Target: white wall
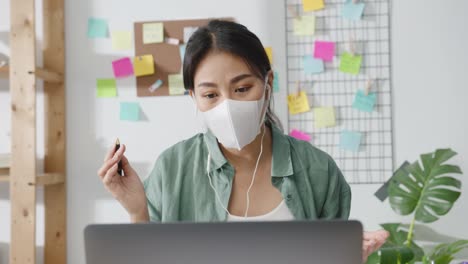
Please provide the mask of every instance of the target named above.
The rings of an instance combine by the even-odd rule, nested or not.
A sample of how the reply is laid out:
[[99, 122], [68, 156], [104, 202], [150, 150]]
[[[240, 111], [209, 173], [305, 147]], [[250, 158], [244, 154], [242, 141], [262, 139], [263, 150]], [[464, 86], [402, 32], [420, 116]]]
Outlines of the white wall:
[[[88, 223], [128, 222], [128, 217], [123, 210], [104, 189], [95, 173], [101, 164], [105, 150], [117, 136], [128, 146], [128, 155], [141, 177], [145, 178], [152, 163], [164, 149], [182, 139], [189, 137], [199, 130], [193, 118], [193, 106], [187, 97], [164, 97], [136, 98], [133, 78], [118, 81], [118, 99], [96, 99], [95, 94], [95, 78], [112, 77], [111, 61], [122, 56], [132, 55], [134, 51], [124, 52], [115, 52], [110, 49], [110, 40], [88, 40], [86, 36], [87, 18], [93, 16], [109, 19], [110, 30], [132, 30], [135, 21], [233, 16], [257, 34], [266, 46], [273, 46], [275, 65], [280, 74], [280, 85], [283, 91], [276, 95], [276, 109], [283, 121], [288, 117], [285, 101], [285, 72], [284, 11], [283, 1], [251, 0], [226, 1], [206, 0], [192, 1], [188, 0], [166, 1], [83, 0], [79, 1], [66, 1], [67, 117], [68, 259], [71, 264], [84, 263], [83, 240], [82, 231]], [[454, 161], [466, 172], [463, 178], [463, 191], [468, 193], [468, 164], [461, 159], [468, 157], [468, 145], [462, 136], [468, 135], [468, 124], [464, 113], [468, 113], [468, 106], [462, 101], [468, 99], [468, 92], [463, 78], [468, 66], [468, 35], [464, 25], [468, 25], [468, 18], [461, 12], [468, 9], [468, 2], [463, 0], [443, 1], [395, 1], [393, 8], [392, 52], [393, 72], [395, 164], [399, 165], [405, 160], [415, 161], [420, 153], [432, 151], [439, 147], [451, 147], [460, 153]], [[397, 216], [389, 207], [388, 203], [382, 204], [372, 195], [380, 185], [352, 185], [353, 197], [351, 218], [362, 220], [367, 230], [378, 229], [378, 223], [408, 220]], [[468, 202], [465, 193], [449, 214], [436, 223], [429, 226], [441, 234], [468, 238], [468, 227], [463, 218], [468, 210]], [[8, 187], [0, 183], [0, 264], [6, 251], [5, 243], [9, 242], [9, 216]], [[129, 124], [118, 120], [119, 102], [125, 100], [135, 100], [139, 102], [148, 121]], [[0, 152], [8, 150], [9, 144], [5, 142], [9, 125], [3, 125], [8, 119], [8, 96], [5, 81], [0, 81]], [[0, 10], [0, 53], [5, 39], [2, 32], [8, 30], [8, 2], [2, 0]], [[42, 245], [43, 238], [42, 219], [39, 215], [38, 245]], [[468, 258], [466, 250], [463, 257]], [[39, 214], [43, 211], [39, 205]]]

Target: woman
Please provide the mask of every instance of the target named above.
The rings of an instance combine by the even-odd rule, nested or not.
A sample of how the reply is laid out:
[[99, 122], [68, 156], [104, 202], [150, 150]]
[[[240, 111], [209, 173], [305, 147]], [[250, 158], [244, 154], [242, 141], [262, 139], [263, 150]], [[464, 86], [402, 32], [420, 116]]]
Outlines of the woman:
[[[107, 154], [103, 165], [98, 172], [107, 190], [121, 203], [131, 216], [132, 222], [203, 221], [257, 221], [349, 218], [351, 195], [350, 188], [333, 159], [324, 152], [303, 141], [299, 141], [284, 134], [279, 121], [270, 107], [272, 92], [273, 73], [267, 56], [259, 39], [244, 26], [231, 22], [214, 20], [194, 33], [187, 44], [183, 67], [184, 84], [197, 108], [208, 131], [176, 144], [161, 154], [148, 178], [142, 183], [124, 155], [125, 149], [124, 145], [117, 151], [112, 147]], [[383, 244], [388, 234], [384, 231], [364, 233], [363, 250], [364, 259]], [[122, 161], [124, 177], [117, 175], [118, 161]]]

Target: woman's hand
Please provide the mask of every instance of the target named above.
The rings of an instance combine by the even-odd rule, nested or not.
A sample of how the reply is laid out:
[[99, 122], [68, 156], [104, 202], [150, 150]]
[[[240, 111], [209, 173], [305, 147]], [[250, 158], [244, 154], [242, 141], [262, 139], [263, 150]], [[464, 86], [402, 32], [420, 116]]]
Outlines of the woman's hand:
[[[143, 185], [139, 177], [133, 168], [132, 168], [124, 154], [126, 147], [123, 144], [115, 153], [115, 146], [112, 146], [106, 155], [104, 161], [104, 163], [97, 173], [100, 177], [105, 187], [126, 210], [130, 215], [132, 222], [149, 221], [146, 197]], [[125, 176], [121, 176], [117, 173], [119, 160], [122, 161], [122, 168]]]
[[368, 232], [364, 232], [363, 235], [363, 249], [362, 247], [363, 252], [362, 257], [363, 255], [363, 263], [366, 263], [367, 261], [368, 256], [372, 254], [372, 253], [380, 248], [385, 242], [389, 235], [389, 232], [388, 232], [384, 230], [377, 230], [379, 231]]

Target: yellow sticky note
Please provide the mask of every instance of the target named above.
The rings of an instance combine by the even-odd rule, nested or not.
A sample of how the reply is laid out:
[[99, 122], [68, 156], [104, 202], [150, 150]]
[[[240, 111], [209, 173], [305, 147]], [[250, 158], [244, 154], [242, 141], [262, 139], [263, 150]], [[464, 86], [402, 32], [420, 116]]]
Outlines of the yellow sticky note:
[[273, 52], [271, 47], [265, 47], [265, 50], [269, 59], [271, 65], [272, 63], [273, 65]]
[[168, 75], [169, 90], [169, 94], [172, 95], [183, 95], [185, 91], [182, 74], [170, 74], [172, 75]]
[[130, 50], [132, 47], [132, 35], [130, 31], [113, 31], [111, 35], [112, 39], [112, 49], [115, 50]]
[[290, 114], [297, 114], [310, 111], [310, 107], [306, 93], [304, 91], [300, 91], [299, 95], [294, 94], [288, 95], [288, 106]]
[[308, 11], [312, 11], [319, 10], [324, 8], [324, 1], [322, 0], [302, 0], [303, 6], [303, 10], [307, 12]]
[[162, 43], [164, 39], [164, 35], [163, 24], [161, 23], [147, 23], [143, 24], [143, 43], [145, 44], [158, 43]]
[[294, 34], [296, 35], [303, 36], [314, 35], [315, 31], [315, 16], [311, 15], [307, 16], [305, 16], [299, 17], [294, 19]]
[[315, 128], [319, 128], [332, 127], [336, 125], [336, 123], [334, 107], [319, 107], [314, 109]]
[[135, 57], [133, 61], [134, 67], [134, 72], [135, 76], [141, 76], [150, 75], [154, 74], [154, 60], [152, 55], [150, 54], [151, 55], [147, 55], [139, 56]]

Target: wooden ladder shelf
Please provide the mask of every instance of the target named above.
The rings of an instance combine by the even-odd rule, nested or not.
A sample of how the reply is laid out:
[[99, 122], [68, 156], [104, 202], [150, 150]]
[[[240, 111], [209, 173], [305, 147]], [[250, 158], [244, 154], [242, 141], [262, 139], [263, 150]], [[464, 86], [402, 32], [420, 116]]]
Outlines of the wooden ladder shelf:
[[[42, 0], [43, 34], [42, 50], [43, 54], [43, 67], [36, 66], [36, 39], [35, 0], [15, 0], [10, 2], [10, 18], [11, 22], [10, 39], [10, 58], [9, 65], [0, 67], [0, 78], [8, 78], [11, 96], [11, 160], [9, 168], [0, 168], [0, 183], [8, 181], [10, 188], [11, 210], [11, 227], [10, 264], [36, 264], [36, 192], [38, 187], [44, 188], [45, 232], [44, 251], [44, 264], [66, 264], [66, 201], [65, 96], [64, 74], [65, 70], [64, 7], [64, 0]], [[36, 84], [38, 79], [44, 80], [44, 123], [45, 143], [44, 172], [38, 174], [36, 170]]]

